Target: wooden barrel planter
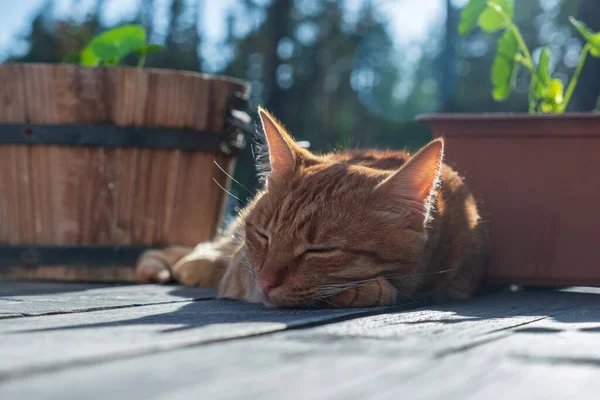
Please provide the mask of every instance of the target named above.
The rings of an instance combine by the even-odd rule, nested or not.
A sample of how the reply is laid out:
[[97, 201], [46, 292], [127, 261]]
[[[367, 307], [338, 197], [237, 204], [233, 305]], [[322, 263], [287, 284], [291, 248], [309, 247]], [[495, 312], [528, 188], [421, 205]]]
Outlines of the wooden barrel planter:
[[174, 245], [193, 245], [211, 238], [216, 234], [224, 207], [225, 193], [219, 186], [229, 187], [229, 179], [216, 164], [232, 174], [237, 154], [243, 147], [243, 129], [248, 126], [248, 116], [244, 112], [250, 87], [244, 82], [224, 77], [182, 71], [130, 68], [90, 68], [68, 65], [22, 64], [0, 65], [0, 278], [41, 278], [45, 279], [134, 281], [134, 262], [144, 249]]

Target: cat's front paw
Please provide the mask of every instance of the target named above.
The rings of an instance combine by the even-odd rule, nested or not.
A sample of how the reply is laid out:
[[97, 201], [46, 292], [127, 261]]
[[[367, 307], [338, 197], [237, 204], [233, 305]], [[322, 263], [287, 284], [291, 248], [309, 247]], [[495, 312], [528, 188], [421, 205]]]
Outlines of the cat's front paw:
[[228, 261], [214, 245], [210, 243], [201, 243], [193, 251], [178, 261], [171, 269], [174, 279], [183, 284], [189, 286], [196, 286], [215, 287], [218, 285]]
[[376, 306], [391, 305], [396, 303], [398, 292], [388, 281], [382, 278], [376, 279], [346, 290], [333, 297], [329, 302], [335, 307], [345, 308], [356, 307], [371, 307]]
[[143, 253], [138, 260], [136, 267], [136, 276], [139, 281], [145, 283], [166, 283], [172, 280], [171, 266], [191, 252], [191, 248], [180, 246], [173, 246], [160, 250], [150, 250]]
[[210, 287], [215, 286], [214, 283], [212, 271], [214, 266], [212, 261], [204, 259], [185, 258], [173, 266], [172, 270], [174, 279], [180, 283], [187, 286], [206, 286]]

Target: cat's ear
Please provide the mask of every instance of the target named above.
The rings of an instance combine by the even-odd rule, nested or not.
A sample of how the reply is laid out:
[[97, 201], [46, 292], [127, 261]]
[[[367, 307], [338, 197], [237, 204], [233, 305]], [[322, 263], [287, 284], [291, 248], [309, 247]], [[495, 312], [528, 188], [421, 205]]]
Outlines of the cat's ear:
[[440, 172], [443, 159], [444, 147], [444, 143], [442, 139], [436, 139], [427, 145], [417, 153], [404, 165], [396, 172], [379, 184], [376, 188], [376, 192], [382, 193], [385, 197], [388, 203], [393, 203], [403, 210], [409, 210], [427, 215], [431, 204], [431, 197], [437, 186], [440, 176]]
[[297, 147], [294, 141], [277, 120], [263, 108], [259, 107], [258, 111], [262, 124], [263, 130], [267, 140], [270, 164], [270, 172], [269, 179], [276, 179], [280, 177], [286, 176], [294, 172], [296, 167]]

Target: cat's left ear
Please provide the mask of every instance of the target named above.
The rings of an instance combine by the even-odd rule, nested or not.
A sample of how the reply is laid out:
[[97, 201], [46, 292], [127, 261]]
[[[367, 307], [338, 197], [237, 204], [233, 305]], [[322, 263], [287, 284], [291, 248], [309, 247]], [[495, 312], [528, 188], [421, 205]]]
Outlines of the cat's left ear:
[[277, 180], [286, 176], [294, 172], [296, 168], [296, 159], [300, 154], [299, 148], [295, 143], [292, 137], [288, 134], [280, 123], [267, 111], [259, 107], [258, 111], [267, 141], [269, 153], [270, 169], [269, 180]]
[[439, 181], [444, 151], [444, 143], [442, 139], [436, 139], [427, 145], [417, 153], [404, 165], [396, 172], [379, 184], [375, 190], [384, 195], [388, 203], [392, 203], [400, 209], [413, 211], [424, 215], [428, 214], [431, 203], [431, 197], [435, 190]]

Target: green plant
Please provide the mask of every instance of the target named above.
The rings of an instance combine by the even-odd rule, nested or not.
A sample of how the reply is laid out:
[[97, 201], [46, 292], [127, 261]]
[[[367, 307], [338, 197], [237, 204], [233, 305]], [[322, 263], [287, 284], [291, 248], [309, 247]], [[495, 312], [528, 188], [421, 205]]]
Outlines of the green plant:
[[588, 53], [600, 59], [600, 33], [596, 33], [587, 28], [585, 24], [572, 17], [568, 19], [579, 32], [586, 42], [582, 50], [578, 64], [572, 77], [565, 90], [562, 81], [552, 78], [550, 71], [550, 50], [546, 47], [542, 48], [539, 59], [536, 65], [519, 29], [513, 22], [514, 12], [514, 3], [510, 0], [470, 0], [461, 13], [461, 19], [459, 25], [460, 35], [467, 36], [478, 26], [484, 31], [490, 33], [504, 31], [498, 42], [497, 51], [492, 65], [491, 78], [493, 86], [492, 96], [497, 101], [502, 101], [507, 99], [513, 90], [519, 69], [523, 67], [530, 73], [531, 77], [528, 93], [529, 113], [563, 113], [566, 109], [577, 84]]
[[133, 24], [131, 25], [126, 25], [111, 29], [100, 34], [92, 39], [81, 52], [68, 55], [64, 62], [80, 64], [86, 66], [111, 66], [118, 65], [122, 59], [131, 54], [135, 54], [139, 56], [138, 63], [138, 67], [143, 67], [147, 55], [161, 51], [163, 46], [155, 44], [148, 44], [146, 32], [144, 26]]

